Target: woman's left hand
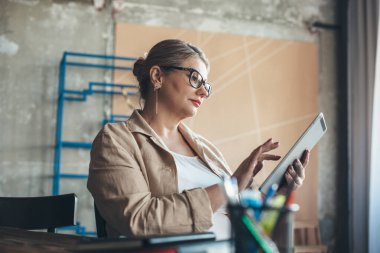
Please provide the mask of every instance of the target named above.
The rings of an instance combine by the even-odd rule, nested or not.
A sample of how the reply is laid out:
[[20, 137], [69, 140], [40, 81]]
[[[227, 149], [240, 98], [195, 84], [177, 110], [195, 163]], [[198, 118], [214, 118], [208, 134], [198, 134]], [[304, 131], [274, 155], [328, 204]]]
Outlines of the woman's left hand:
[[310, 151], [306, 150], [305, 150], [300, 160], [298, 159], [295, 160], [292, 165], [290, 165], [285, 173], [286, 186], [285, 187], [292, 191], [297, 189], [302, 186], [303, 182], [305, 178], [305, 168], [308, 164], [310, 155]]

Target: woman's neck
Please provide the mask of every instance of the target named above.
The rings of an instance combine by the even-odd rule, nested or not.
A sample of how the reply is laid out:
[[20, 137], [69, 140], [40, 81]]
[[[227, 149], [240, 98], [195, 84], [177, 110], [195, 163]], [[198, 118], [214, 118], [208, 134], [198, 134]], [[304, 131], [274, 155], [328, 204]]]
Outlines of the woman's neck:
[[158, 113], [156, 114], [155, 106], [156, 105], [152, 106], [146, 103], [142, 112], [141, 115], [155, 132], [161, 139], [164, 143], [168, 149], [174, 152], [188, 156], [195, 156], [196, 154], [193, 150], [189, 145], [180, 132], [178, 127], [182, 119], [176, 114], [171, 110], [165, 110], [159, 107]]
[[152, 128], [160, 137], [165, 139], [170, 137], [176, 134], [178, 134], [178, 126], [182, 120], [177, 117], [173, 113], [163, 109], [159, 110], [157, 114], [156, 113], [155, 107], [150, 106], [146, 104], [143, 109], [141, 115]]

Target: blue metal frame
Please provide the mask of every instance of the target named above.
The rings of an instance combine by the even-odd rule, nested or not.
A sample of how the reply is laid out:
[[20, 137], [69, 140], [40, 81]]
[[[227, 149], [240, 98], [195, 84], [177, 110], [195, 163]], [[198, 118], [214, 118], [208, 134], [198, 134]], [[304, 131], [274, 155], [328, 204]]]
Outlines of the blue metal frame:
[[[118, 95], [124, 95], [122, 92], [118, 91], [108, 91], [104, 89], [105, 87], [120, 88], [136, 88], [136, 85], [126, 84], [128, 85], [120, 84], [109, 83], [97, 82], [89, 82], [89, 88], [81, 91], [82, 90], [70, 90], [66, 89], [62, 92], [69, 95], [64, 96], [64, 99], [70, 101], [82, 101], [82, 102], [87, 100], [87, 95], [91, 95], [95, 93], [101, 94]], [[128, 97], [129, 96], [135, 96], [137, 92], [127, 92]], [[103, 87], [103, 89], [94, 89], [94, 87]]]
[[108, 123], [112, 123], [125, 121], [131, 116], [127, 115], [118, 115], [112, 114], [114, 115], [111, 115], [109, 119], [104, 119], [103, 121], [103, 125], [107, 124]]
[[79, 222], [77, 222], [77, 225], [73, 226], [69, 226], [57, 228], [57, 230], [64, 231], [75, 231], [76, 234], [83, 236], [90, 236], [97, 237], [97, 233], [92, 231], [87, 231], [86, 227], [81, 225], [81, 223]]
[[[84, 102], [87, 100], [87, 96], [95, 94], [120, 95], [124, 95], [124, 93], [119, 91], [109, 90], [106, 87], [115, 88], [125, 88], [129, 90], [132, 88], [137, 88], [137, 85], [127, 84], [120, 84], [100, 82], [89, 82], [88, 89], [80, 90], [71, 90], [65, 88], [66, 78], [67, 66], [71, 66], [83, 68], [94, 68], [133, 71], [130, 67], [119, 66], [112, 64], [101, 64], [87, 63], [68, 60], [69, 57], [92, 58], [102, 59], [106, 60], [135, 61], [137, 58], [127, 57], [122, 57], [111, 55], [88, 54], [75, 52], [64, 52], [59, 67], [58, 99], [57, 104], [56, 133], [54, 154], [53, 183], [52, 195], [58, 195], [60, 191], [60, 178], [85, 179], [89, 175], [83, 174], [61, 173], [61, 153], [63, 148], [73, 148], [90, 149], [92, 144], [92, 143], [83, 142], [67, 141], [62, 140], [64, 107], [65, 101]], [[104, 118], [102, 124], [124, 121], [129, 118], [129, 115], [111, 115], [110, 118]], [[91, 235], [95, 232], [87, 232], [85, 227], [81, 226], [79, 222], [74, 228], [77, 234], [86, 235]], [[137, 95], [137, 92], [129, 92], [125, 93], [129, 96], [133, 96]], [[67, 229], [73, 230], [73, 228], [64, 228]]]

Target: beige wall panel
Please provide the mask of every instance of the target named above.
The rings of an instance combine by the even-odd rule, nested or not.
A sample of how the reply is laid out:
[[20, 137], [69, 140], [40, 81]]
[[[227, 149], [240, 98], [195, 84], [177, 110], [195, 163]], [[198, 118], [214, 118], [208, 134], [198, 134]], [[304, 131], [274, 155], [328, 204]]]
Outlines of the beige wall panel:
[[[250, 101], [251, 101], [251, 97], [249, 88], [246, 84], [248, 80], [247, 76], [239, 78], [234, 86], [227, 87], [219, 96], [213, 96], [205, 103], [203, 108], [200, 108], [192, 126], [195, 129], [200, 132], [212, 141], [232, 137], [239, 133], [247, 132], [254, 128], [256, 124], [254, 115], [254, 111]], [[241, 116], [245, 114], [245, 118]]]
[[310, 72], [309, 68], [316, 68], [315, 62], [308, 67], [309, 61], [317, 61], [316, 56], [316, 51], [314, 57], [297, 57], [299, 49], [297, 43], [291, 44], [289, 43], [287, 47], [280, 51], [274, 56], [274, 60], [261, 61], [261, 64], [253, 68], [252, 78], [257, 95], [257, 104], [260, 109], [258, 111], [261, 125], [264, 127], [271, 124], [301, 117], [316, 113], [318, 107], [316, 94], [318, 94], [317, 79], [316, 73], [305, 74], [302, 72]]
[[[186, 123], [196, 131], [210, 140], [221, 150], [233, 170], [237, 167], [240, 163], [255, 147], [271, 137], [282, 142], [276, 154], [284, 155], [316, 115], [318, 108], [318, 62], [316, 45], [309, 43], [270, 39], [211, 32], [205, 32], [190, 30], [119, 23], [116, 28], [115, 54], [120, 56], [137, 57], [141, 56], [151, 48], [158, 41], [170, 38], [178, 38], [202, 47], [211, 62], [211, 72], [209, 76], [209, 81], [213, 86], [214, 92], [211, 98], [203, 104], [195, 118], [186, 120]], [[296, 217], [300, 220], [317, 220], [317, 187], [318, 183], [317, 148], [312, 153], [310, 164], [307, 169], [307, 178], [302, 188], [297, 191], [297, 201], [302, 208]], [[120, 96], [113, 96], [113, 114], [124, 114], [130, 112], [124, 97]], [[114, 81], [120, 83], [136, 83], [129, 71], [114, 71]], [[275, 166], [276, 162], [266, 162], [265, 168], [257, 177], [257, 182], [261, 183]], [[137, 99], [130, 97], [128, 101], [139, 107]]]
[[[252, 134], [238, 138], [234, 137], [230, 138], [226, 138], [222, 140], [214, 142], [215, 146], [216, 144], [220, 150], [224, 155], [230, 166], [232, 170], [236, 170], [236, 169], [245, 158], [250, 154], [253, 149], [257, 147], [258, 143], [258, 136], [257, 132]], [[256, 177], [256, 181], [262, 181], [261, 179], [257, 180]]]

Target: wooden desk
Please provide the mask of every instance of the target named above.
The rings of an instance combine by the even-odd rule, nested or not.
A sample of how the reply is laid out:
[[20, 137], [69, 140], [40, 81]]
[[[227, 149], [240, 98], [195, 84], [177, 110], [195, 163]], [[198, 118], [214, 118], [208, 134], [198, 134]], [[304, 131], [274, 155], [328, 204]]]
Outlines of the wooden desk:
[[[88, 242], [94, 242], [98, 240], [97, 238], [83, 237], [74, 235], [58, 234], [43, 232], [37, 232], [5, 227], [0, 227], [0, 252], [5, 253], [22, 253], [26, 252], [31, 253], [65, 253], [74, 252], [75, 250], [80, 244]], [[218, 242], [206, 243], [195, 243], [179, 245], [175, 246], [176, 252], [187, 253], [201, 252], [210, 253], [230, 253], [234, 252], [230, 242], [226, 241], [216, 241]], [[169, 247], [143, 249], [127, 250], [124, 252], [147, 252], [151, 253], [160, 252], [168, 252], [162, 249]], [[124, 251], [119, 249], [118, 252]], [[108, 252], [108, 250], [104, 250], [104, 252]]]
[[96, 238], [84, 237], [73, 235], [69, 235], [53, 233], [41, 232], [29, 231], [21, 229], [10, 228], [6, 227], [0, 227], [0, 252], [13, 252], [17, 253], [22, 252], [52, 252], [50, 253], [58, 252], [62, 253], [69, 252], [71, 248], [73, 248], [80, 243], [89, 241], [96, 240]]

